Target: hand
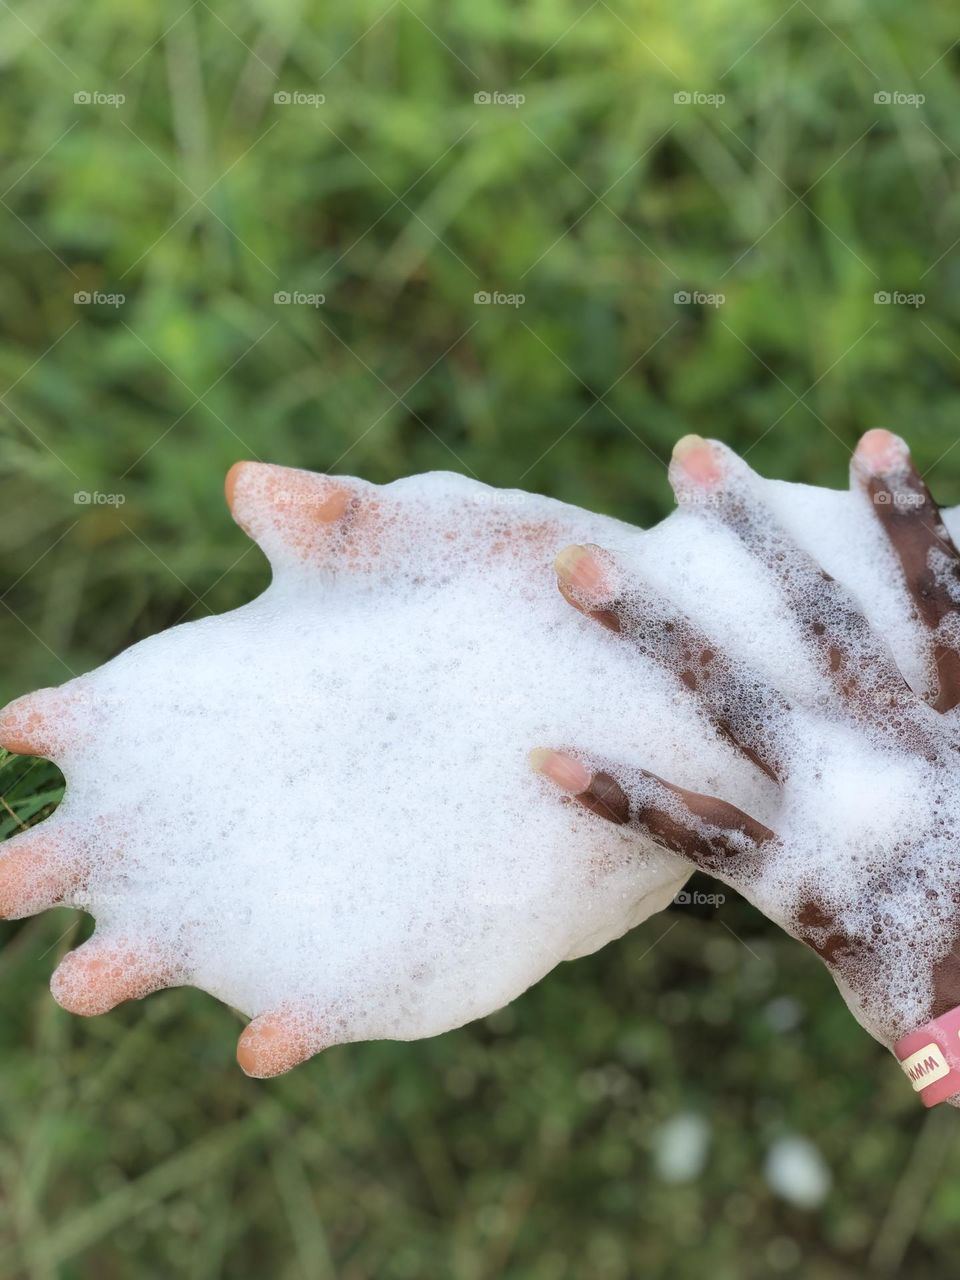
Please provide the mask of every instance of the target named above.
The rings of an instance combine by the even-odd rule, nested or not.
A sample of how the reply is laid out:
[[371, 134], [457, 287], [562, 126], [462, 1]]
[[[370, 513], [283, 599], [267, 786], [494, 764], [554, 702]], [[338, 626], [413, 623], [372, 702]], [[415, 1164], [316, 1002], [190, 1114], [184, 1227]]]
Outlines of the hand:
[[729, 801], [682, 788], [627, 761], [588, 760], [553, 750], [534, 751], [532, 765], [600, 817], [632, 828], [735, 888], [824, 959], [856, 1018], [885, 1045], [960, 1004], [960, 727], [954, 711], [960, 701], [960, 557], [903, 442], [883, 430], [864, 435], [853, 459], [852, 484], [870, 502], [901, 578], [907, 604], [938, 678], [929, 706], [903, 679], [881, 637], [875, 634], [850, 593], [793, 542], [765, 504], [755, 474], [725, 447], [690, 436], [676, 446], [670, 477], [685, 518], [701, 521], [705, 539], [721, 528], [733, 534], [777, 592], [793, 624], [801, 657], [811, 660], [819, 676], [809, 698], [801, 702], [763, 681], [599, 547], [568, 547], [557, 559], [560, 591], [575, 608], [621, 635], [622, 643], [670, 671], [718, 733], [777, 787], [776, 818], [767, 826]]
[[[50, 755], [67, 775], [67, 795], [55, 814], [6, 843], [0, 855], [0, 915], [23, 916], [61, 902], [83, 907], [97, 918], [93, 938], [65, 957], [51, 980], [55, 998], [75, 1014], [96, 1014], [165, 986], [195, 984], [252, 1017], [237, 1046], [241, 1065], [252, 1076], [275, 1075], [330, 1045], [371, 1038], [412, 1039], [441, 1032], [501, 1007], [562, 960], [594, 950], [669, 901], [688, 875], [685, 864], [613, 829], [596, 830], [574, 804], [563, 806], [522, 767], [525, 744], [546, 725], [559, 734], [609, 724], [632, 666], [584, 621], [571, 642], [566, 608], [549, 579], [548, 567], [564, 542], [645, 537], [614, 522], [537, 496], [496, 492], [464, 478], [426, 475], [384, 487], [271, 466], [242, 463], [228, 478], [227, 495], [234, 517], [268, 554], [275, 579], [264, 595], [237, 611], [172, 629], [63, 687], [31, 694], [0, 712], [0, 742], [20, 753]], [[554, 706], [555, 681], [571, 683], [561, 709]]]

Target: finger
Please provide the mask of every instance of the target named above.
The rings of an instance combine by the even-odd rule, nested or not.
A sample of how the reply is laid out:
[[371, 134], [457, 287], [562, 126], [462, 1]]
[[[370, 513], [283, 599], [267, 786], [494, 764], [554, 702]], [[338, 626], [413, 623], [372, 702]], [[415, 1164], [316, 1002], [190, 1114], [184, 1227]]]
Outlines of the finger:
[[81, 887], [86, 867], [63, 836], [50, 829], [50, 823], [43, 823], [5, 841], [0, 848], [0, 918], [19, 919], [47, 909], [60, 903]]
[[822, 569], [784, 530], [758, 492], [756, 475], [728, 449], [718, 443], [689, 435], [676, 444], [669, 473], [678, 502], [699, 510], [705, 519], [717, 521], [735, 533], [749, 553], [775, 577], [780, 591], [821, 674], [836, 688], [849, 712], [889, 731], [902, 731], [916, 701], [882, 641], [875, 634], [847, 590]]
[[304, 1012], [293, 1009], [279, 1009], [253, 1018], [239, 1038], [237, 1048], [237, 1061], [246, 1075], [257, 1078], [268, 1078], [283, 1074], [331, 1045], [332, 1041], [314, 1017]]
[[744, 677], [716, 644], [637, 576], [625, 574], [611, 554], [599, 547], [572, 545], [560, 552], [555, 563], [559, 588], [569, 603], [606, 627], [622, 635], [635, 651], [672, 673], [686, 689], [695, 695], [713, 727], [774, 781], [783, 780], [786, 745], [781, 728], [788, 705], [778, 693], [760, 681]]
[[538, 749], [530, 754], [531, 767], [574, 796], [581, 805], [609, 821], [635, 829], [658, 845], [735, 884], [757, 871], [758, 856], [776, 842], [775, 832], [724, 800], [680, 788], [647, 771], [623, 772], [619, 778], [604, 770], [594, 770], [566, 754], [548, 749]]
[[617, 607], [621, 598], [620, 576], [609, 553], [594, 544], [583, 545], [573, 544], [560, 551], [553, 562], [560, 592], [573, 607], [617, 634], [624, 630], [623, 610]]
[[177, 984], [180, 979], [174, 968], [161, 960], [152, 949], [112, 939], [102, 938], [95, 934], [90, 940], [65, 956], [51, 978], [51, 991], [58, 1003], [69, 1012], [83, 1016], [92, 1016], [109, 1011], [124, 1001], [141, 998], [154, 992]]
[[326, 563], [331, 567], [354, 566], [365, 559], [372, 560], [378, 551], [381, 516], [376, 487], [359, 480], [335, 478], [297, 469], [250, 462], [238, 462], [232, 466], [225, 480], [226, 501], [235, 520], [262, 549], [276, 570], [296, 562]]
[[42, 756], [53, 759], [58, 759], [75, 739], [75, 719], [81, 694], [76, 681], [64, 686], [42, 689], [14, 700], [0, 711], [0, 746], [16, 754]]
[[956, 623], [948, 630], [940, 624], [960, 616], [960, 554], [944, 524], [938, 507], [912, 461], [906, 442], [887, 431], [876, 429], [863, 435], [853, 456], [852, 476], [870, 499], [876, 515], [900, 563], [909, 596], [921, 620], [933, 635], [931, 645], [939, 688], [933, 706], [940, 712], [948, 711], [960, 704], [960, 628]]

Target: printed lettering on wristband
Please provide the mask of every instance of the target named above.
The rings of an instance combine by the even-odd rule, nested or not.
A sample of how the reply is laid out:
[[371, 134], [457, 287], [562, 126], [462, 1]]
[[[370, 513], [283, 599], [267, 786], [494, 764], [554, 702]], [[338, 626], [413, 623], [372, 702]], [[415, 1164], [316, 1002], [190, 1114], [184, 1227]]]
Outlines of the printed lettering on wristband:
[[960, 1093], [960, 1007], [951, 1010], [900, 1039], [893, 1048], [903, 1070], [925, 1106], [932, 1106]]

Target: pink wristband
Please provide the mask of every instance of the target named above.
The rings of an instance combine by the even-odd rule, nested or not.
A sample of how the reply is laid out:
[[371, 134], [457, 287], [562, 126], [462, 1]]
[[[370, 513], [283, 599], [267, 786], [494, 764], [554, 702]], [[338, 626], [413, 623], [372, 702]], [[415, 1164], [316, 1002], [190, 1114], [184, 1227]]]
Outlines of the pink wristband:
[[926, 1107], [930, 1107], [960, 1093], [960, 1007], [956, 1007], [900, 1039], [894, 1046], [894, 1052], [906, 1074]]

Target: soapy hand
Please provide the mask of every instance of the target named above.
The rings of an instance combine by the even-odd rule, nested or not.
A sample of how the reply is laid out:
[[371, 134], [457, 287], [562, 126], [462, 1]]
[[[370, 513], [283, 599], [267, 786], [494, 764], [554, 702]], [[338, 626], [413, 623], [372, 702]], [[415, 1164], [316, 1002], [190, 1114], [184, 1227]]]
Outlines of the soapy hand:
[[[64, 771], [67, 793], [56, 813], [6, 842], [0, 852], [0, 916], [21, 917], [60, 903], [82, 907], [97, 920], [92, 938], [63, 957], [50, 986], [67, 1010], [89, 1016], [170, 985], [197, 985], [251, 1018], [237, 1045], [240, 1064], [251, 1076], [275, 1075], [331, 1045], [372, 1038], [412, 1039], [439, 1033], [500, 1008], [561, 961], [594, 950], [667, 904], [689, 875], [686, 865], [627, 832], [595, 825], [575, 804], [562, 805], [523, 765], [531, 740], [578, 731], [606, 741], [624, 690], [647, 703], [657, 691], [626, 653], [595, 659], [607, 639], [577, 619], [575, 638], [548, 571], [558, 547], [570, 541], [645, 545], [644, 532], [536, 495], [497, 491], [462, 477], [434, 473], [383, 485], [246, 462], [228, 475], [227, 497], [233, 516], [269, 557], [274, 580], [260, 598], [229, 613], [172, 628], [57, 689], [29, 693], [0, 712], [0, 743], [15, 752], [50, 756]], [[628, 732], [612, 748], [629, 755], [634, 739]], [[568, 685], [562, 708], [555, 707], [556, 680]]]
[[[560, 591], [575, 608], [620, 635], [621, 643], [670, 672], [713, 729], [777, 786], [780, 797], [770, 826], [726, 799], [700, 794], [647, 771], [635, 761], [587, 759], [576, 750], [537, 749], [532, 766], [598, 816], [636, 831], [735, 888], [825, 960], [857, 1020], [887, 1047], [960, 1005], [960, 720], [960, 557], [903, 441], [883, 430], [865, 434], [852, 460], [852, 486], [876, 512], [877, 555], [887, 555], [890, 573], [898, 574], [928, 655], [927, 701], [910, 688], [854, 598], [793, 541], [765, 503], [757, 476], [725, 446], [690, 436], [677, 444], [669, 473], [684, 519], [700, 522], [705, 540], [732, 533], [776, 592], [817, 675], [803, 700], [770, 686], [600, 546], [570, 546], [556, 561]], [[916, 1088], [925, 1088], [924, 1071], [941, 1080], [956, 1063], [925, 1052], [935, 1035], [920, 1035], [907, 1048], [922, 1050], [910, 1074]], [[927, 1103], [960, 1091], [960, 1075], [923, 1094]], [[847, 798], [832, 802], [839, 778]]]

